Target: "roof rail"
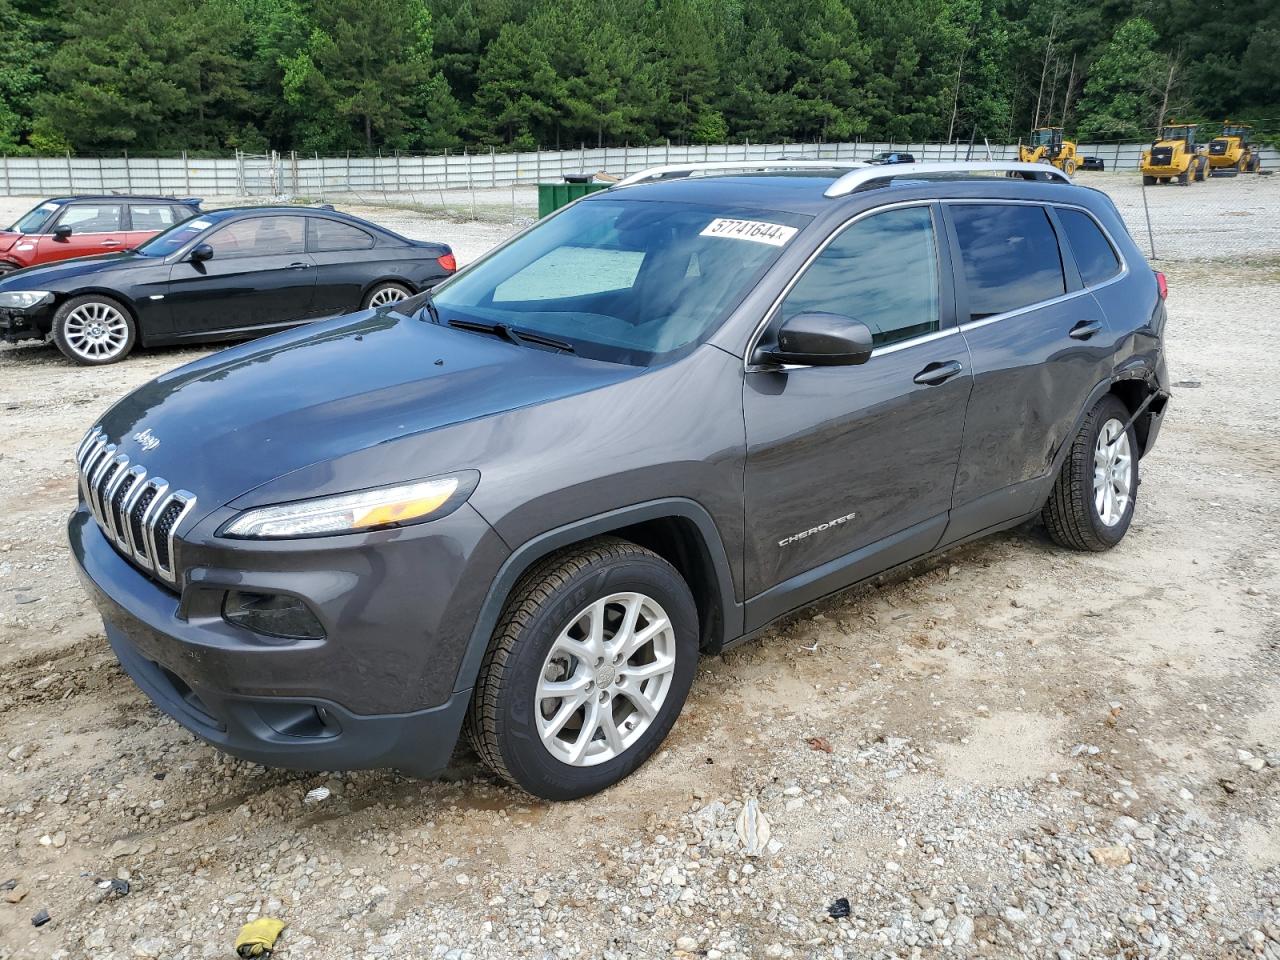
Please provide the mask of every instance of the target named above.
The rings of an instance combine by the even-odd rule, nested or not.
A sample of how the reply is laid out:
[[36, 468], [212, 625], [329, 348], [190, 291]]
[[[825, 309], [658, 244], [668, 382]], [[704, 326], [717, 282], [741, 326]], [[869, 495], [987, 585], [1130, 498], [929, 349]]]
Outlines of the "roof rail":
[[849, 170], [869, 166], [865, 161], [851, 160], [817, 160], [799, 159], [745, 160], [699, 161], [655, 166], [626, 176], [617, 183], [616, 187], [627, 186], [650, 180], [671, 179], [687, 176], [695, 172], [725, 170], [811, 169], [838, 170]]
[[1071, 184], [1071, 179], [1062, 171], [1048, 164], [1010, 161], [961, 161], [955, 162], [939, 161], [908, 164], [876, 165], [853, 170], [837, 179], [824, 193], [827, 198], [836, 198], [846, 196], [869, 185], [897, 178], [909, 179], [923, 176], [991, 172], [1001, 172], [1011, 175], [1016, 174], [1027, 180], [1058, 181]]

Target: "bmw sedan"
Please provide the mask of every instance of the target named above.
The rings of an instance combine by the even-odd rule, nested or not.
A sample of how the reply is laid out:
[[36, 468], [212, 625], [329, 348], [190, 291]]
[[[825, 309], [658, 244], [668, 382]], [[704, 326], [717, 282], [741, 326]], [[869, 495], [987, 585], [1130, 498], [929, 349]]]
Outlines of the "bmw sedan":
[[0, 279], [0, 340], [52, 339], [65, 356], [77, 363], [96, 366], [121, 360], [140, 344], [144, 346], [251, 338], [303, 323], [396, 302], [432, 286], [457, 268], [448, 245], [411, 240], [364, 220], [324, 208], [266, 207], [224, 209], [181, 222], [131, 250], [17, 271]]

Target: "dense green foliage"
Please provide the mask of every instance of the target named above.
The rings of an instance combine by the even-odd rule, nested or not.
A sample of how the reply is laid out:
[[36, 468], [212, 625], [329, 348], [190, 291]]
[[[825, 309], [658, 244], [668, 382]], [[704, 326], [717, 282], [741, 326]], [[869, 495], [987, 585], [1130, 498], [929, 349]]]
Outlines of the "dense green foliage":
[[1241, 0], [1231, 5], [1172, 0], [789, 0], [206, 0], [0, 0], [0, 151], [147, 152], [179, 150], [422, 151], [466, 145], [513, 147], [628, 143], [878, 139], [883, 140], [1016, 139], [1036, 123], [1062, 125], [1088, 139], [1144, 138], [1164, 116], [1216, 119], [1280, 117], [1280, 5], [1273, 0]]

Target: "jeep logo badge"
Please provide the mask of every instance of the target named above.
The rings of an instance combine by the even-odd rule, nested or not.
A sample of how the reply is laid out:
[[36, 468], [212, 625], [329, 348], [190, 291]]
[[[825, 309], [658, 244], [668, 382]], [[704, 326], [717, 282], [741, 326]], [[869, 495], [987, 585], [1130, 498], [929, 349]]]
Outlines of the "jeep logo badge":
[[132, 434], [132, 440], [138, 443], [144, 451], [151, 451], [160, 445], [160, 439], [152, 434], [149, 428]]

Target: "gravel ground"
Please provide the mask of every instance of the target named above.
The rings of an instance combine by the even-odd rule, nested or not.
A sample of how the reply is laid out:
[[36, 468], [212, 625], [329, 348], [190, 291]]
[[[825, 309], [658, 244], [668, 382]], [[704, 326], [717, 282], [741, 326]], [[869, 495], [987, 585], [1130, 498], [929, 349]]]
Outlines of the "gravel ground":
[[[1176, 399], [1157, 449], [1143, 464], [1142, 496], [1129, 538], [1107, 555], [1064, 553], [1034, 525], [958, 549], [913, 571], [815, 607], [722, 658], [705, 660], [687, 708], [663, 750], [623, 786], [578, 803], [538, 804], [496, 783], [461, 749], [448, 776], [424, 783], [387, 772], [316, 776], [271, 770], [223, 757], [159, 714], [119, 670], [69, 568], [61, 526], [76, 494], [70, 452], [97, 412], [122, 392], [206, 351], [157, 349], [103, 370], [71, 368], [48, 346], [0, 349], [0, 886], [0, 960], [229, 957], [240, 924], [267, 914], [287, 921], [278, 958], [510, 958], [789, 957], [1280, 958], [1280, 444], [1275, 415], [1280, 396], [1266, 344], [1280, 318], [1280, 182], [1241, 178], [1154, 191], [1187, 225], [1169, 244], [1169, 347]], [[363, 210], [407, 234], [448, 240], [467, 261], [513, 229], [505, 222], [462, 223], [413, 211]], [[1119, 175], [1097, 176], [1129, 215], [1141, 191]], [[309, 804], [303, 796], [323, 785], [329, 797]], [[4, 216], [29, 204], [0, 200]]]

